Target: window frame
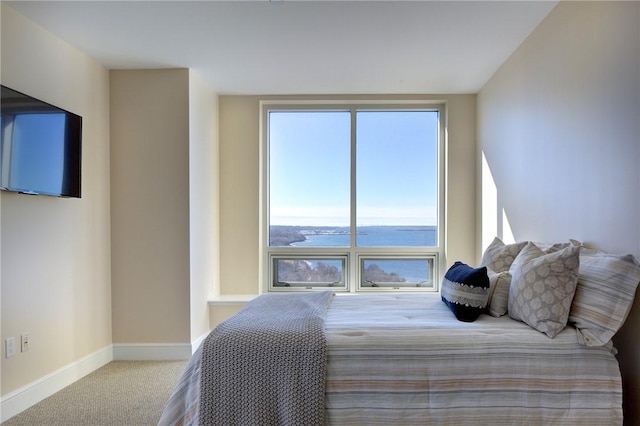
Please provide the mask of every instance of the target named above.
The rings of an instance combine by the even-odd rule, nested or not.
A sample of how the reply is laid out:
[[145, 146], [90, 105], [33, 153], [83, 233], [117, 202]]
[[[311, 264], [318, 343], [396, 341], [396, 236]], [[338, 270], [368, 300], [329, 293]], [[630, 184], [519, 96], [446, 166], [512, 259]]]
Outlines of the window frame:
[[[438, 288], [438, 253], [431, 254], [385, 254], [381, 255], [357, 254], [357, 262], [358, 268], [356, 286], [356, 292], [379, 292], [384, 291], [395, 292], [399, 291], [406, 292], [435, 292]], [[431, 279], [428, 286], [421, 287], [416, 286], [412, 287], [399, 285], [395, 286], [391, 284], [376, 287], [364, 286], [362, 277], [364, 268], [364, 261], [379, 260], [383, 261], [392, 260], [425, 260], [431, 263], [432, 273]]]
[[[315, 100], [261, 100], [259, 108], [260, 120], [260, 235], [259, 239], [260, 287], [264, 292], [314, 291], [331, 289], [336, 292], [349, 293], [394, 292], [437, 292], [444, 268], [446, 239], [445, 214], [446, 188], [446, 104], [441, 101], [417, 100], [380, 101], [374, 100], [355, 101]], [[355, 243], [356, 233], [351, 231], [349, 247], [318, 247], [314, 246], [296, 247], [269, 247], [269, 111], [295, 111], [351, 111], [350, 186], [350, 228], [355, 231], [356, 225], [356, 157], [355, 153], [356, 137], [356, 111], [425, 111], [438, 111], [437, 179], [437, 247], [357, 247]], [[328, 288], [324, 286], [312, 286], [308, 288], [275, 286], [274, 261], [278, 259], [305, 258], [345, 258], [345, 287]], [[364, 287], [360, 283], [363, 260], [386, 259], [424, 259], [433, 261], [432, 285], [418, 288]]]
[[[284, 255], [279, 253], [270, 255], [269, 260], [270, 265], [269, 272], [269, 280], [270, 286], [269, 291], [273, 292], [282, 291], [288, 292], [295, 291], [330, 290], [338, 292], [344, 292], [348, 290], [349, 268], [349, 256], [347, 253], [339, 254], [333, 253], [329, 255], [321, 255], [315, 254], [311, 256], [306, 253]], [[342, 267], [343, 283], [337, 286], [323, 285], [312, 285], [317, 283], [310, 283], [304, 286], [301, 282], [289, 287], [276, 285], [277, 269], [275, 263], [280, 260], [296, 260], [294, 259], [305, 260], [336, 260], [342, 262]]]

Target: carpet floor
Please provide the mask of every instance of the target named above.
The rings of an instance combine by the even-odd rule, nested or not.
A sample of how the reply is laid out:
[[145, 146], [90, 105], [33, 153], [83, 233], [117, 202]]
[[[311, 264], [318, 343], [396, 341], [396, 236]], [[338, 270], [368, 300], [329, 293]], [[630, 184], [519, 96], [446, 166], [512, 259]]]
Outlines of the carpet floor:
[[178, 381], [186, 365], [187, 361], [115, 361], [106, 365], [30, 408], [2, 423], [2, 426], [54, 426], [61, 425], [106, 426], [116, 425], [125, 426], [136, 426], [157, 425], [165, 405], [175, 385]]

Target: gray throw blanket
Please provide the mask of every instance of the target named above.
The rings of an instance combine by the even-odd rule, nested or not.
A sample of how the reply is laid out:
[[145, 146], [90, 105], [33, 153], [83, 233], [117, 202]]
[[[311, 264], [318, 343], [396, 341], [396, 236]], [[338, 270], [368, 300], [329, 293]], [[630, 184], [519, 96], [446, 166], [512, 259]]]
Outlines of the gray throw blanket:
[[324, 396], [327, 352], [323, 321], [334, 292], [267, 294], [252, 300], [237, 314], [217, 326], [204, 341], [202, 354], [199, 425], [324, 425]]

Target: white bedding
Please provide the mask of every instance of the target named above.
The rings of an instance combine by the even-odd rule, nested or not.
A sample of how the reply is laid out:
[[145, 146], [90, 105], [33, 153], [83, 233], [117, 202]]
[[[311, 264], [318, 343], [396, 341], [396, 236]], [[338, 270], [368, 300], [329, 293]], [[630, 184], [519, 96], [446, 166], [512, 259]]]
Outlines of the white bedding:
[[428, 295], [384, 295], [336, 297], [329, 310], [326, 323], [329, 352], [326, 406], [330, 423], [337, 425], [438, 424], [504, 424], [613, 425], [622, 423], [622, 394], [619, 368], [611, 346], [594, 348], [578, 345], [575, 328], [568, 327], [553, 339], [507, 316], [496, 318], [483, 314], [475, 322], [467, 323], [458, 321], [436, 294]]
[[[507, 316], [498, 318], [482, 315], [472, 324], [458, 321], [437, 294], [410, 294], [336, 296], [328, 310], [325, 327], [329, 352], [325, 400], [327, 423], [335, 425], [446, 424], [536, 425], [541, 424], [622, 425], [622, 392], [620, 372], [611, 344], [601, 347], [589, 347], [578, 344], [576, 330], [569, 326], [552, 339]], [[164, 411], [160, 424], [198, 424], [199, 356], [197, 351]]]

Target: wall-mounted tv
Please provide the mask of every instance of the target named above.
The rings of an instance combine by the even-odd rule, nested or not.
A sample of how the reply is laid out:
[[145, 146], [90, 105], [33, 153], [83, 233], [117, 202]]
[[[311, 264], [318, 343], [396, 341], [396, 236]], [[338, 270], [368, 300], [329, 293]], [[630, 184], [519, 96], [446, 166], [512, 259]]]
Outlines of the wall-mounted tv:
[[30, 194], [39, 194], [63, 197], [81, 197], [81, 171], [82, 117], [4, 86], [0, 85], [1, 90], [0, 97], [0, 189]]

